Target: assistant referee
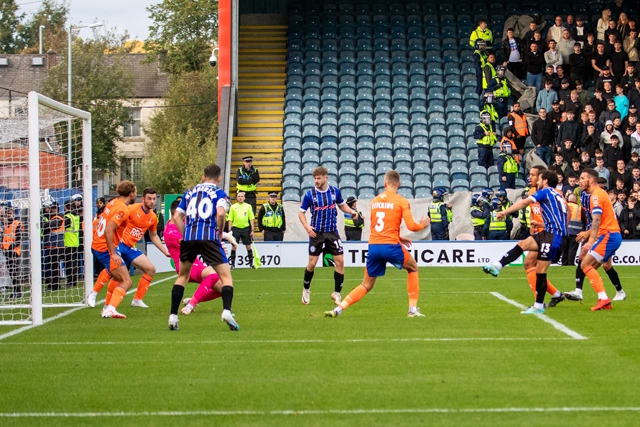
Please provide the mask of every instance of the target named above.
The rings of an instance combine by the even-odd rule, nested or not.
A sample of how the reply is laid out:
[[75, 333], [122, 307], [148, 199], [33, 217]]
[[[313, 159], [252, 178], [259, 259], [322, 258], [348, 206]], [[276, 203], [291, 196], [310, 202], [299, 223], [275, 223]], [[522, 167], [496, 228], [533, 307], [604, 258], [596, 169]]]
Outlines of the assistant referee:
[[[237, 203], [231, 206], [229, 211], [227, 220], [232, 234], [239, 243], [244, 244], [247, 251], [249, 268], [254, 269], [253, 258], [253, 253], [251, 247], [253, 237], [254, 223], [254, 214], [252, 206], [245, 202], [245, 193], [240, 190], [237, 194]], [[232, 248], [230, 259], [230, 263], [231, 269], [235, 269], [236, 251]]]

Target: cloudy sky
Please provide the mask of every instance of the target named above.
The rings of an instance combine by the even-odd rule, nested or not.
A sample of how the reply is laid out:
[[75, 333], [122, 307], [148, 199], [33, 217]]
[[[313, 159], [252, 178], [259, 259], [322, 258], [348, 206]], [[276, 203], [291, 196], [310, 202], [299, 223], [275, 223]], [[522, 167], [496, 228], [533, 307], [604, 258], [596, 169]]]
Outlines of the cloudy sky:
[[[148, 28], [151, 23], [146, 7], [158, 3], [162, 0], [71, 0], [70, 5], [70, 10], [71, 24], [76, 25], [81, 24], [89, 24], [95, 22], [104, 22], [109, 29], [116, 27], [119, 33], [121, 33], [127, 30], [132, 38], [137, 38], [143, 41], [148, 35]], [[37, 11], [40, 5], [41, 1], [33, 0], [17, 0], [20, 10], [28, 14]]]

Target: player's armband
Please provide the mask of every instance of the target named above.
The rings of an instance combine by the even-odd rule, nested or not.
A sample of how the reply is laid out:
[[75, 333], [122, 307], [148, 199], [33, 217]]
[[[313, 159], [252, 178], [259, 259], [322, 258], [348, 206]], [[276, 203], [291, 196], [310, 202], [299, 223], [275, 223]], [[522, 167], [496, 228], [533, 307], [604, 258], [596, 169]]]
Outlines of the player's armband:
[[219, 199], [216, 206], [219, 207], [223, 207], [226, 213], [228, 213], [230, 208], [230, 203], [228, 198], [224, 198], [226, 199]]

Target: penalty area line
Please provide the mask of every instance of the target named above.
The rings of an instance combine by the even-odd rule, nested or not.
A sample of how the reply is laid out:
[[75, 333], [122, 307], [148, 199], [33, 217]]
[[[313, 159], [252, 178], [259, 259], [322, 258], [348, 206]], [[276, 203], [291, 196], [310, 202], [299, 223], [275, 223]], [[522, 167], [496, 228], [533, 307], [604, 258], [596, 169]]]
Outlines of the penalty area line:
[[640, 407], [506, 407], [502, 408], [413, 408], [365, 409], [291, 410], [239, 410], [235, 411], [211, 410], [189, 411], [152, 411], [130, 412], [10, 412], [0, 413], [0, 418], [85, 418], [118, 417], [173, 417], [196, 416], [257, 416], [326, 415], [394, 414], [448, 414], [481, 413], [552, 413], [593, 412], [640, 412]]
[[[87, 308], [87, 306], [81, 306], [68, 310], [67, 310], [52, 317], [43, 320], [43, 325], [66, 316], [80, 310]], [[27, 325], [4, 334], [0, 335], [0, 341], [5, 339], [19, 334], [28, 330], [29, 330], [42, 325], [35, 325]], [[163, 279], [156, 282], [153, 282], [149, 285], [152, 286], [173, 279], [177, 277], [177, 275], [173, 275]], [[134, 293], [138, 288], [132, 288], [125, 294], [128, 295]], [[96, 305], [104, 303], [105, 299], [96, 302]]]
[[[584, 340], [588, 339], [588, 338], [576, 332], [559, 322], [543, 314], [533, 314], [538, 318], [551, 325], [556, 329], [573, 338], [579, 340]], [[490, 292], [490, 294], [501, 300], [521, 309], [521, 310], [525, 310], [529, 308], [513, 300], [508, 298], [501, 294], [497, 292]]]

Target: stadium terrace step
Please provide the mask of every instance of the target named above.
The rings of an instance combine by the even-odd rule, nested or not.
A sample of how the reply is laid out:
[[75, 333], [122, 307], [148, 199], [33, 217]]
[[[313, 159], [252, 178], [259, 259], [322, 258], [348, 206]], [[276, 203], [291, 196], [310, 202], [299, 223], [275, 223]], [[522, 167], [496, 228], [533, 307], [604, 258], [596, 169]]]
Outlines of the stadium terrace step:
[[269, 191], [281, 192], [282, 174], [284, 101], [286, 72], [287, 33], [288, 25], [242, 25], [239, 30], [239, 49], [238, 74], [240, 82], [237, 96], [238, 135], [233, 138], [231, 161], [230, 193], [234, 194], [236, 189], [235, 174], [238, 168], [243, 165], [242, 158], [248, 155], [253, 155], [255, 165], [261, 173], [261, 181], [258, 185], [257, 200], [259, 206], [267, 201]]

